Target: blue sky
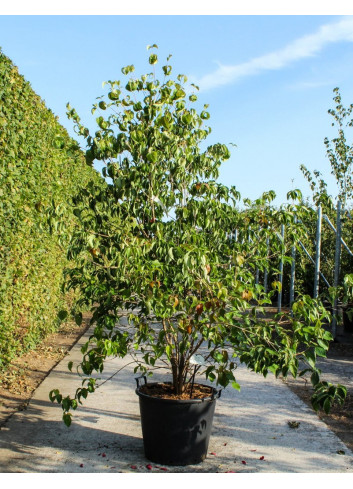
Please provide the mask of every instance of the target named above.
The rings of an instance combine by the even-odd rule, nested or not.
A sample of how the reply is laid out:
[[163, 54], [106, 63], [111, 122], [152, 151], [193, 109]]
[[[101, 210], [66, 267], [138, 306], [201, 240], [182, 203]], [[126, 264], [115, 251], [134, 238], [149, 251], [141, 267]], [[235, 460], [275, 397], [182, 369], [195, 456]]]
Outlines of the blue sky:
[[128, 64], [134, 64], [138, 75], [149, 71], [147, 45], [155, 43], [159, 45], [158, 54], [161, 64], [170, 53], [174, 76], [181, 73], [200, 86], [199, 98], [200, 108], [208, 102], [211, 117], [208, 121], [213, 130], [208, 142], [235, 143], [237, 147], [230, 147], [233, 156], [222, 168], [220, 179], [223, 183], [235, 185], [244, 197], [257, 198], [262, 192], [272, 189], [278, 194], [277, 203], [285, 201], [287, 190], [300, 187], [305, 195], [310, 195], [310, 191], [299, 169], [300, 164], [321, 171], [329, 183], [332, 194], [337, 194], [325, 150], [323, 138], [335, 136], [327, 110], [333, 106], [333, 88], [339, 86], [345, 106], [353, 102], [353, 16], [341, 15], [136, 15], [118, 15], [114, 9], [114, 15], [52, 15], [4, 15], [0, 15], [0, 45], [3, 51], [18, 66], [20, 71], [73, 136], [72, 123], [66, 119], [66, 103], [70, 102], [89, 128], [95, 125], [89, 110], [96, 97], [103, 94], [102, 81], [110, 79], [121, 79], [120, 68]]

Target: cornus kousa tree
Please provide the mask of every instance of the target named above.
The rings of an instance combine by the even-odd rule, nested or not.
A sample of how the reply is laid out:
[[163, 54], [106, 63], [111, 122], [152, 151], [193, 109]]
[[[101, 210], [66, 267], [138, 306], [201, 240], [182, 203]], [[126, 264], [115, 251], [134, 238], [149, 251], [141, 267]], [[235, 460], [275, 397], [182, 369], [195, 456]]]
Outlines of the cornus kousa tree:
[[293, 308], [294, 314], [285, 320], [267, 321], [258, 316], [262, 306], [270, 301], [272, 292], [266, 295], [260, 285], [255, 285], [254, 270], [259, 257], [246, 239], [242, 245], [228, 238], [232, 230], [243, 225], [241, 213], [235, 207], [240, 196], [236, 189], [217, 182], [220, 165], [231, 156], [225, 144], [203, 145], [212, 130], [206, 125], [210, 116], [207, 105], [197, 111], [197, 86], [188, 86], [186, 76], [180, 75], [173, 79], [169, 58], [162, 68], [160, 81], [156, 76], [157, 54], [150, 54], [149, 62], [154, 72], [135, 78], [133, 65], [121, 69], [127, 80], [106, 82], [108, 93], [93, 105], [92, 112], [97, 114], [98, 128], [94, 135], [84, 126], [75, 110], [68, 106], [68, 117], [74, 121], [77, 133], [86, 139], [86, 162], [92, 166], [94, 160], [102, 161], [106, 184], [91, 183], [76, 199], [77, 229], [72, 237], [69, 255], [76, 264], [67, 270], [67, 286], [82, 293], [74, 311], [78, 322], [83, 307], [91, 306], [93, 333], [82, 349], [83, 358], [77, 370], [83, 379], [74, 396], [63, 395], [55, 388], [49, 397], [63, 406], [65, 424], [70, 425], [72, 409], [98, 387], [97, 375], [103, 371], [106, 358], [112, 356], [129, 357], [135, 364], [135, 371], [144, 373], [165, 367], [169, 368], [172, 392], [178, 397], [187, 394], [196, 371], [203, 372], [208, 380], [224, 387], [230, 384], [239, 390], [235, 375], [236, 356], [250, 368], [265, 375], [271, 370], [277, 375], [297, 375], [299, 359], [308, 363], [314, 385], [323, 389], [315, 407], [325, 403], [326, 409], [336, 399], [344, 399], [344, 388], [320, 384], [315, 362], [316, 355], [325, 355], [331, 336], [321, 326], [328, 313], [316, 302], [306, 297]]

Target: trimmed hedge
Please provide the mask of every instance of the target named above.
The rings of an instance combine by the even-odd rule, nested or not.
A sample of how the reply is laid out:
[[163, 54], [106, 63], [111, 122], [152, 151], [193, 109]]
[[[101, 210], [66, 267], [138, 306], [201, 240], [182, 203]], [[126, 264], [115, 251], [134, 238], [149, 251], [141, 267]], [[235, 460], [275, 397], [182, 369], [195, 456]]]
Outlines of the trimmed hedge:
[[[86, 164], [84, 156], [78, 145], [58, 122], [58, 118], [50, 111], [13, 64], [0, 50], [0, 370], [14, 357], [35, 346], [48, 334], [56, 330], [59, 325], [58, 310], [69, 306], [70, 298], [62, 292], [63, 270], [66, 264], [66, 243], [75, 223], [70, 198], [91, 180], [98, 181], [98, 173]], [[58, 213], [61, 219], [52, 219]]]

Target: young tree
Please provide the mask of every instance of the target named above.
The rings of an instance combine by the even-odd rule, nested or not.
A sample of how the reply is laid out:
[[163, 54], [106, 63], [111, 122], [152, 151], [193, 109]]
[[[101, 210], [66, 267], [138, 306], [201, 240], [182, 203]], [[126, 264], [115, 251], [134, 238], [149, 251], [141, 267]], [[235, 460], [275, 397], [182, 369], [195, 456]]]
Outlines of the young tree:
[[[347, 203], [353, 196], [352, 164], [353, 162], [353, 145], [347, 144], [346, 129], [353, 126], [353, 119], [351, 116], [353, 108], [353, 104], [346, 108], [342, 104], [341, 95], [338, 87], [333, 90], [334, 94], [333, 99], [336, 105], [335, 109], [329, 109], [328, 112], [333, 118], [332, 126], [337, 128], [338, 132], [338, 136], [332, 139], [325, 138], [324, 142], [331, 168], [331, 174], [335, 177], [338, 189], [338, 198], [342, 203], [344, 209]], [[301, 169], [305, 177], [309, 183], [314, 195], [314, 203], [322, 202], [327, 203], [328, 199], [327, 188], [327, 184], [319, 171], [314, 170], [314, 178], [310, 171], [302, 164]]]
[[[86, 158], [89, 165], [96, 159], [104, 162], [103, 174], [111, 180], [103, 186], [91, 185], [78, 196], [76, 214], [80, 222], [72, 241], [70, 255], [79, 263], [68, 270], [68, 286], [82, 291], [78, 309], [84, 304], [92, 306], [94, 332], [82, 350], [83, 358], [79, 368], [86, 377], [74, 397], [64, 397], [55, 388], [49, 396], [63, 405], [65, 423], [71, 423], [69, 410], [96, 388], [96, 379], [91, 376], [92, 372], [102, 372], [107, 356], [131, 356], [136, 365], [135, 370], [144, 372], [167, 366], [172, 376], [172, 388], [175, 395], [181, 395], [189, 388], [191, 379], [191, 364], [195, 354], [201, 349], [204, 361], [196, 369], [203, 369], [207, 378], [224, 387], [230, 384], [239, 389], [234, 373], [237, 357], [250, 368], [265, 375], [271, 370], [277, 375], [297, 374], [300, 358], [308, 363], [314, 385], [319, 386], [318, 370], [314, 367], [316, 355], [323, 355], [331, 337], [321, 326], [327, 314], [321, 305], [307, 297], [293, 307], [294, 317], [269, 322], [258, 317], [260, 306], [269, 302], [271, 294], [265, 294], [261, 287], [255, 284], [254, 269], [259, 258], [248, 241], [236, 245], [229, 238], [230, 232], [244, 224], [236, 206], [239, 195], [234, 187], [228, 187], [216, 181], [221, 163], [230, 157], [227, 146], [218, 143], [201, 150], [201, 144], [211, 132], [205, 123], [210, 117], [206, 104], [199, 113], [195, 108], [197, 87], [193, 84], [190, 91], [185, 85], [188, 78], [179, 74], [176, 80], [171, 79], [172, 66], [162, 65], [163, 81], [156, 79], [154, 68], [158, 60], [157, 54], [151, 54], [148, 60], [154, 71], [138, 78], [131, 77], [133, 65], [121, 69], [129, 78], [124, 88], [120, 81], [108, 81], [108, 95], [93, 106], [92, 112], [99, 111], [98, 129], [93, 136], [82, 124], [76, 111], [69, 107], [69, 117], [74, 120], [77, 132], [85, 138], [87, 145]], [[317, 406], [344, 397], [344, 390], [339, 390], [323, 396]], [[267, 235], [263, 233], [261, 238], [265, 244]], [[294, 214], [289, 212], [286, 218], [291, 219]], [[127, 315], [128, 325], [121, 319]], [[75, 315], [80, 319], [79, 309]]]

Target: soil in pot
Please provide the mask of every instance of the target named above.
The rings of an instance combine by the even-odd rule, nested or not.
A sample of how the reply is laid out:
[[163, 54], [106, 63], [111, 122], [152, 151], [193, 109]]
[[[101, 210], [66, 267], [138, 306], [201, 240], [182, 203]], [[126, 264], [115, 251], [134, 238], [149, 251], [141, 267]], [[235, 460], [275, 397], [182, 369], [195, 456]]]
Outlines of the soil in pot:
[[206, 458], [211, 431], [216, 400], [221, 393], [212, 387], [199, 384], [194, 384], [192, 391], [192, 397], [190, 398], [191, 385], [182, 396], [176, 396], [173, 392], [171, 385], [167, 384], [150, 383], [137, 388], [136, 392], [139, 397], [142, 428], [145, 454], [148, 459], [156, 463], [168, 465], [188, 465], [200, 463]]

